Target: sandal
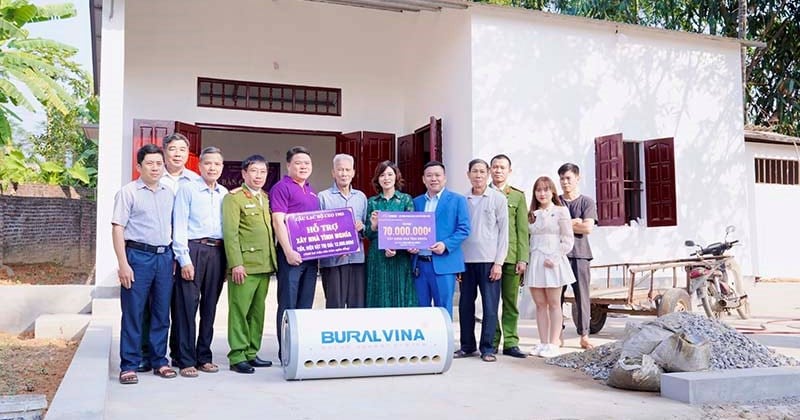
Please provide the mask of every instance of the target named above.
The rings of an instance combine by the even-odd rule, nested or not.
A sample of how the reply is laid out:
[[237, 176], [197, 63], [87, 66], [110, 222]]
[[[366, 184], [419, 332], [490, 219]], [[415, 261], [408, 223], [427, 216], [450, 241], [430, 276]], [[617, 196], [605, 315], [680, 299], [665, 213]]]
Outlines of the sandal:
[[490, 353], [486, 353], [486, 354], [481, 355], [481, 360], [485, 362], [496, 362], [497, 359], [495, 355]]
[[176, 378], [177, 374], [174, 369], [173, 369], [166, 365], [160, 367], [153, 370], [153, 373], [157, 376], [167, 379]]
[[190, 378], [195, 378], [199, 376], [198, 371], [195, 367], [187, 367], [185, 368], [181, 368], [179, 371], [180, 376]]
[[202, 372], [207, 373], [216, 373], [219, 371], [219, 367], [211, 362], [208, 362], [198, 366], [197, 365], [197, 369]]
[[137, 384], [138, 382], [138, 376], [136, 372], [132, 370], [128, 371], [124, 371], [120, 372], [119, 377], [119, 382], [124, 385]]
[[456, 359], [470, 357], [476, 356], [475, 351], [471, 352], [466, 352], [460, 349], [453, 353], [453, 358]]

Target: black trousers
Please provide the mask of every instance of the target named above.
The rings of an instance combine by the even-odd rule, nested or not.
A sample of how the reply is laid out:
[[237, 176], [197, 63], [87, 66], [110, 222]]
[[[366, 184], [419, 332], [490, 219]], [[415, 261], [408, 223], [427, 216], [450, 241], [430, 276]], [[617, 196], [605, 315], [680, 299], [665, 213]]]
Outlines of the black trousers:
[[[211, 344], [213, 337], [216, 308], [224, 283], [226, 271], [226, 260], [223, 246], [213, 247], [197, 243], [189, 242], [189, 253], [195, 269], [193, 281], [184, 280], [181, 276], [180, 268], [176, 269], [174, 287], [171, 305], [170, 355], [172, 360], [172, 365], [181, 368], [196, 366], [212, 362]], [[200, 314], [199, 331], [196, 326], [196, 316], [199, 308]]]
[[324, 293], [326, 301], [326, 308], [361, 308], [365, 307], [365, 269], [363, 263], [356, 263], [330, 267], [320, 267]]

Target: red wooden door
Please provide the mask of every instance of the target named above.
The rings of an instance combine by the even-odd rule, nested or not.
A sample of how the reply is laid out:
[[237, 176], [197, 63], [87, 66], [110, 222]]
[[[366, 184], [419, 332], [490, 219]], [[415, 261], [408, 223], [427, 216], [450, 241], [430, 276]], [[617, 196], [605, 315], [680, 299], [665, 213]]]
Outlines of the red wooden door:
[[374, 175], [375, 169], [379, 163], [387, 160], [395, 162], [395, 135], [390, 133], [368, 132], [363, 132], [360, 155], [356, 156], [357, 168], [356, 178], [354, 185], [368, 196], [374, 195], [375, 190], [371, 180]]
[[[353, 132], [342, 134], [336, 136], [335, 154], [348, 154], [354, 157], [355, 161], [354, 168], [356, 172], [356, 175], [351, 183], [353, 188], [360, 189], [357, 183], [357, 178], [360, 176], [358, 164], [358, 156], [360, 153], [361, 148], [362, 132]], [[370, 196], [369, 191], [367, 190], [361, 190], [368, 196]]]
[[155, 144], [159, 146], [163, 146], [163, 138], [170, 134], [177, 133], [185, 135], [190, 143], [190, 153], [186, 167], [198, 173], [198, 158], [202, 148], [201, 139], [201, 130], [197, 126], [190, 124], [177, 121], [167, 120], [150, 120], [134, 119], [133, 123], [132, 162], [132, 180], [139, 178], [139, 173], [137, 169], [136, 154], [139, 149], [146, 144]]
[[368, 132], [354, 132], [338, 135], [336, 142], [336, 153], [346, 153], [354, 157], [355, 161], [354, 169], [356, 173], [351, 186], [370, 196], [374, 193], [374, 188], [371, 183], [375, 168], [379, 162], [386, 160], [395, 160], [395, 135], [390, 133]]
[[623, 147], [623, 138], [622, 133], [595, 138], [596, 187], [597, 191], [598, 225], [603, 226], [619, 226], [625, 224], [624, 203], [624, 170]]
[[645, 190], [647, 206], [647, 226], [677, 226], [676, 195], [675, 188], [676, 184], [674, 160], [674, 143], [672, 138], [644, 141], [645, 181]]
[[190, 146], [189, 149], [189, 157], [187, 161], [186, 167], [195, 172], [199, 173], [199, 155], [202, 149], [201, 136], [201, 132], [200, 128], [194, 125], [177, 121], [176, 120], [174, 132], [182, 134], [188, 138]]
[[398, 139], [398, 158], [397, 163], [405, 181], [404, 192], [416, 196], [426, 192], [422, 179], [422, 169], [426, 163], [432, 160], [442, 161], [442, 120], [431, 117], [430, 123], [415, 130], [413, 134], [403, 136]]
[[175, 121], [153, 120], [146, 120], [134, 119], [133, 124], [132, 159], [132, 180], [138, 179], [139, 173], [137, 168], [136, 153], [141, 147], [147, 144], [155, 144], [161, 146], [163, 138], [168, 135], [173, 133], [175, 129]]
[[422, 168], [425, 163], [422, 139], [414, 134], [411, 134], [400, 137], [398, 140], [397, 154], [398, 154], [397, 164], [405, 181], [404, 192], [414, 196], [422, 194], [425, 190], [424, 184], [422, 182]]

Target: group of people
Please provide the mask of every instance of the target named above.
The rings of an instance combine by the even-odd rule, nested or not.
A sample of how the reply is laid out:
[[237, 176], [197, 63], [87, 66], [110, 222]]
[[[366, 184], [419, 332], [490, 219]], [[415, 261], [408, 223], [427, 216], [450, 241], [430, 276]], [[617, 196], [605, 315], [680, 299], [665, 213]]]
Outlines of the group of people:
[[[355, 175], [353, 155], [338, 154], [333, 158], [332, 185], [317, 194], [308, 182], [313, 167], [310, 151], [299, 145], [286, 152], [286, 175], [264, 193], [269, 168], [263, 155], [251, 155], [242, 161], [242, 186], [229, 191], [218, 183], [224, 160], [220, 148], [206, 147], [199, 155], [199, 175], [185, 168], [190, 140], [177, 133], [163, 139], [163, 147], [147, 144], [137, 151], [138, 179], [124, 186], [116, 195], [111, 229], [121, 288], [120, 384], [137, 384], [137, 373], [152, 371], [163, 378], [193, 377], [220, 370], [212, 359], [211, 345], [217, 304], [226, 280], [228, 297], [228, 360], [231, 371], [253, 374], [255, 368], [271, 366], [271, 362], [258, 357], [265, 319], [265, 300], [271, 274], [277, 277], [276, 331], [280, 332], [283, 315], [286, 309], [309, 309], [313, 304], [318, 271], [321, 275], [327, 308], [438, 306], [452, 315], [455, 286], [460, 283], [459, 311], [462, 343], [454, 358], [479, 355], [485, 361], [494, 361], [502, 340], [503, 355], [527, 357], [519, 348], [517, 296], [520, 285], [529, 286], [536, 305], [541, 344], [530, 353], [548, 357], [562, 340], [561, 303], [565, 286], [573, 283], [579, 315], [575, 322], [583, 346], [588, 348], [588, 291], [590, 250], [586, 239], [597, 217], [594, 201], [578, 192], [579, 168], [569, 163], [558, 169], [564, 195], [558, 196], [553, 181], [545, 177], [536, 180], [529, 210], [523, 192], [508, 184], [512, 159], [498, 154], [488, 163], [478, 158], [470, 162], [467, 175], [472, 187], [464, 196], [448, 189], [445, 164], [434, 160], [424, 165], [422, 177], [427, 192], [415, 198], [401, 191], [405, 182], [397, 165], [389, 160], [379, 163], [371, 180], [377, 194], [370, 197], [351, 186]], [[370, 242], [366, 253], [360, 239], [357, 253], [307, 260], [291, 245], [286, 217], [294, 213], [351, 207], [357, 233]], [[434, 212], [436, 243], [425, 249], [380, 249], [378, 237], [378, 216], [381, 211]], [[475, 302], [479, 291], [482, 297], [483, 315], [480, 339], [475, 343]], [[278, 332], [279, 360], [283, 350]], [[166, 358], [168, 345], [171, 365]], [[199, 328], [195, 320], [199, 309]]]

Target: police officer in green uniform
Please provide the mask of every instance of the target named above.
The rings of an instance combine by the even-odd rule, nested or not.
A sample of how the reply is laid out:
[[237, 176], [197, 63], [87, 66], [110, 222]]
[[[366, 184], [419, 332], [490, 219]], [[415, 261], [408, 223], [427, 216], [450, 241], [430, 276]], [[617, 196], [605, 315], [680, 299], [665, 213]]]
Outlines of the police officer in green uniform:
[[230, 350], [228, 354], [230, 369], [239, 373], [253, 373], [255, 367], [268, 367], [272, 365], [271, 361], [263, 360], [257, 356], [262, 340], [265, 312], [265, 299], [267, 294], [270, 275], [276, 271], [277, 265], [268, 194], [261, 190], [266, 182], [268, 171], [267, 162], [263, 156], [253, 155], [242, 161], [242, 173], [244, 185], [231, 191], [223, 200], [223, 232], [224, 244], [230, 278], [228, 289], [229, 316], [228, 321], [228, 338]]
[[511, 159], [502, 153], [492, 158], [490, 168], [492, 179], [491, 187], [503, 192], [507, 199], [508, 207], [509, 245], [506, 259], [502, 269], [501, 287], [502, 309], [502, 316], [495, 333], [494, 348], [498, 348], [502, 337], [504, 355], [520, 358], [527, 357], [519, 348], [518, 325], [519, 312], [517, 303], [521, 276], [526, 269], [529, 258], [529, 235], [528, 214], [524, 192], [511, 186], [507, 183], [511, 170]]

